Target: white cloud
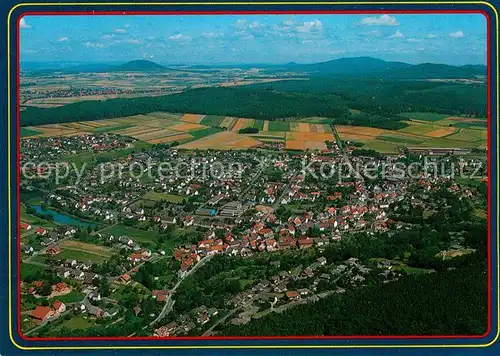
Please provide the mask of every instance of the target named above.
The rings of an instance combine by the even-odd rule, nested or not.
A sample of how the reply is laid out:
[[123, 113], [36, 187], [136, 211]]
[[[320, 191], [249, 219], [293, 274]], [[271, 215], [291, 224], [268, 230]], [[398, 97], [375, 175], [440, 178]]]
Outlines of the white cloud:
[[247, 20], [244, 20], [240, 19], [236, 21], [235, 26], [237, 29], [241, 30], [246, 29], [247, 25]]
[[407, 38], [407, 42], [413, 43], [422, 42], [422, 39], [413, 38], [409, 38], [408, 40]]
[[119, 28], [114, 31], [117, 33], [126, 33], [126, 30], [124, 29]]
[[68, 42], [69, 40], [69, 38], [67, 37], [62, 37], [57, 40], [59, 42]]
[[365, 32], [361, 33], [362, 36], [375, 37], [377, 37], [381, 35], [381, 32], [378, 30], [371, 30], [373, 31]]
[[258, 29], [262, 27], [263, 25], [257, 21], [254, 21], [247, 26], [251, 29]]
[[173, 35], [167, 38], [169, 39], [169, 40], [181, 42], [186, 42], [191, 40], [191, 37], [183, 35], [179, 33], [180, 34]]
[[439, 36], [433, 33], [431, 33], [427, 35], [427, 38], [432, 39], [437, 37]]
[[85, 42], [84, 45], [85, 47], [90, 48], [103, 48], [105, 47], [104, 44], [98, 43], [89, 42]]
[[123, 41], [128, 44], [141, 44], [141, 41], [137, 39], [130, 39]]
[[31, 26], [27, 24], [24, 18], [21, 18], [19, 24], [20, 28], [22, 29], [26, 29], [31, 28]]
[[107, 34], [109, 35], [104, 35], [100, 38], [104, 40], [109, 40], [115, 37], [115, 35], [113, 34]]
[[129, 28], [132, 26], [129, 24], [125, 24], [124, 26], [125, 28]]
[[460, 30], [455, 32], [449, 33], [449, 37], [454, 38], [459, 38], [464, 37], [464, 33]]
[[371, 17], [366, 17], [362, 19], [359, 23], [360, 25], [369, 26], [397, 26], [400, 24], [399, 23], [395, 17], [385, 14], [378, 17], [375, 16]]
[[297, 32], [302, 33], [321, 32], [323, 28], [323, 25], [321, 21], [316, 19], [312, 21], [306, 22], [296, 27]]
[[217, 32], [204, 32], [203, 34], [202, 32], [202, 37], [209, 38], [218, 38], [223, 36], [223, 33]]
[[393, 35], [389, 36], [389, 38], [404, 38], [404, 36], [398, 29]]

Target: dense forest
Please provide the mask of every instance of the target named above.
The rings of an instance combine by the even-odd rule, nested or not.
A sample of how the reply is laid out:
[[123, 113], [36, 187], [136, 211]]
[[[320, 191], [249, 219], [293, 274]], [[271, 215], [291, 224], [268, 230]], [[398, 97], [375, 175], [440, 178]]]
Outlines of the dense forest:
[[398, 281], [386, 284], [374, 283], [361, 289], [349, 290], [344, 295], [334, 294], [316, 302], [294, 307], [281, 314], [272, 313], [259, 319], [254, 320], [243, 326], [230, 326], [223, 331], [223, 335], [240, 336], [293, 335], [465, 335], [478, 335], [486, 333], [487, 319], [487, 292], [485, 268], [484, 262], [476, 261], [468, 266], [438, 273], [405, 276]]
[[[76, 103], [54, 108], [43, 108], [29, 107], [21, 113], [21, 126], [105, 119], [146, 113], [155, 111], [184, 112], [274, 120], [281, 119], [319, 116], [333, 118], [333, 123], [396, 129], [406, 127], [398, 113], [409, 111], [429, 111], [454, 115], [474, 115], [483, 118], [486, 114], [486, 90], [484, 84], [465, 85], [418, 81], [407, 81], [368, 79], [364, 80], [320, 78], [313, 77], [308, 80], [278, 82], [227, 88], [219, 87], [194, 89], [178, 94], [157, 97], [123, 98], [101, 101], [89, 101]], [[349, 108], [361, 109], [365, 114], [350, 115]]]

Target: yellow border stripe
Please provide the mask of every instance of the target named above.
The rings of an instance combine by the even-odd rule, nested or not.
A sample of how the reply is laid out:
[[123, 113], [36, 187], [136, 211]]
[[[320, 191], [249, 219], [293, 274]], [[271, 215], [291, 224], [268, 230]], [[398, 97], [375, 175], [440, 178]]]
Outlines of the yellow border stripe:
[[[104, 346], [75, 346], [53, 347], [49, 346], [39, 347], [27, 347], [17, 344], [13, 337], [12, 322], [12, 242], [12, 238], [11, 187], [11, 63], [10, 58], [11, 48], [10, 37], [11, 33], [10, 24], [12, 13], [17, 9], [24, 6], [117, 6], [126, 6], [139, 5], [135, 2], [83, 3], [69, 2], [65, 3], [21, 3], [14, 6], [9, 12], [7, 19], [7, 53], [8, 57], [7, 66], [8, 101], [7, 105], [8, 113], [7, 119], [8, 129], [8, 183], [9, 255], [9, 336], [13, 344], [21, 350], [80, 350], [125, 349], [250, 349], [293, 349], [360, 348], [467, 348], [489, 347], [497, 341], [500, 333], [500, 328], [497, 324], [497, 334], [494, 339], [486, 344], [449, 344], [439, 345], [435, 344], [409, 345], [402, 344], [396, 345], [377, 344], [373, 345], [275, 345], [205, 345], [179, 346]], [[216, 2], [178, 2], [172, 3], [150, 2], [141, 2], [140, 5], [183, 6], [214, 5], [220, 6], [259, 5], [379, 5], [464, 5], [483, 5], [492, 9], [495, 15], [496, 35], [496, 70], [497, 76], [499, 72], [498, 53], [499, 40], [498, 35], [498, 26], [499, 16], [495, 7], [488, 2], [482, 1], [388, 1], [381, 2], [375, 1], [360, 1], [358, 2], [227, 2], [222, 3]], [[497, 78], [496, 89], [497, 100], [496, 105], [497, 115], [499, 111], [499, 84]], [[496, 162], [498, 168], [499, 158], [498, 126], [497, 129], [497, 153]], [[500, 310], [498, 306], [500, 302], [497, 294], [497, 323], [500, 321]], [[497, 289], [500, 282], [500, 267], [497, 263]], [[500, 253], [499, 245], [497, 240], [497, 258]], [[499, 197], [497, 193], [497, 208], [499, 205]], [[499, 232], [497, 219], [497, 239]], [[490, 120], [495, 119], [490, 116]]]

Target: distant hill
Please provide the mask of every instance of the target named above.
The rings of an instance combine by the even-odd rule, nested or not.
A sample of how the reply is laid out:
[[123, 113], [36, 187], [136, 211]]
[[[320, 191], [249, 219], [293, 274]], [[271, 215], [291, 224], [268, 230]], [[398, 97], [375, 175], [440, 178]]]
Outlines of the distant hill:
[[165, 71], [170, 70], [166, 67], [151, 61], [147, 60], [134, 60], [123, 64], [110, 70], [110, 71], [117, 72], [121, 71], [128, 72], [126, 71], [133, 72], [144, 72], [161, 71]]
[[392, 62], [370, 57], [351, 57], [310, 64], [303, 64], [289, 63], [276, 70], [268, 69], [271, 71], [284, 71], [297, 70], [307, 72], [312, 75], [319, 76], [356, 77], [391, 79], [450, 79], [473, 78], [479, 75], [486, 75], [486, 66], [482, 65], [474, 65], [456, 66], [441, 64], [426, 63], [415, 65], [402, 62]]
[[388, 62], [383, 60], [370, 57], [354, 57], [352, 58], [344, 58], [323, 62], [296, 66], [296, 67], [310, 71], [314, 71], [332, 74], [360, 74], [384, 72], [384, 71], [396, 69], [402, 69], [410, 67], [412, 65], [401, 62]]

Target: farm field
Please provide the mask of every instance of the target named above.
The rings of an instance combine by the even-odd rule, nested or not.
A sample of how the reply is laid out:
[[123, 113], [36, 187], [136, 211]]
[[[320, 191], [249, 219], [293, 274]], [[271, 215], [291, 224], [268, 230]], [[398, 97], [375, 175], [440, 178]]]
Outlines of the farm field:
[[144, 200], [155, 201], [157, 201], [164, 200], [169, 202], [178, 204], [183, 202], [185, 198], [181, 196], [164, 193], [150, 191], [145, 194], [140, 198]]
[[199, 123], [200, 123], [207, 126], [220, 127], [222, 122], [225, 120], [225, 117], [216, 115], [206, 115]]
[[198, 124], [199, 123], [204, 119], [205, 115], [193, 114], [184, 114], [180, 119], [181, 121], [190, 123], [194, 123]]
[[256, 147], [260, 146], [261, 142], [254, 138], [250, 136], [243, 135], [230, 131], [222, 131], [209, 136], [204, 137], [194, 141], [189, 142], [185, 144], [178, 146], [178, 148], [185, 149], [218, 149], [222, 150], [237, 149], [244, 149]]
[[21, 127], [20, 132], [20, 136], [23, 137], [30, 137], [35, 136], [41, 134], [41, 132], [37, 130], [27, 127]]
[[108, 258], [112, 256], [116, 251], [111, 248], [107, 247], [89, 243], [73, 240], [63, 240], [59, 246], [64, 249], [69, 249], [77, 251], [81, 251], [89, 253]]
[[286, 139], [285, 148], [291, 150], [320, 150], [327, 149], [325, 141], [335, 141], [333, 133], [296, 132], [288, 132], [286, 135]]
[[[244, 149], [258, 147], [264, 142], [286, 141], [285, 148], [292, 150], [321, 150], [326, 148], [325, 140], [333, 140], [332, 130], [328, 123], [331, 119], [324, 117], [314, 117], [285, 121], [260, 120], [212, 115], [170, 113], [164, 112], [151, 113], [104, 120], [45, 125], [22, 128], [26, 137], [41, 137], [66, 136], [107, 132], [132, 137], [140, 141], [156, 144], [178, 142], [181, 149]], [[408, 146], [439, 147], [486, 147], [486, 120], [478, 118], [455, 117], [442, 114], [417, 112], [399, 114], [409, 119], [404, 122], [409, 126], [399, 130], [389, 130], [371, 127], [344, 125], [335, 125], [341, 139], [355, 141], [365, 144], [365, 148], [372, 148], [384, 153], [396, 153], [402, 147]], [[84, 154], [68, 157], [69, 162], [91, 160], [93, 155]], [[238, 130], [251, 127], [259, 129], [257, 134], [238, 134]], [[221, 132], [224, 127], [227, 131]]]
[[434, 147], [451, 148], [482, 148], [486, 146], [487, 130], [480, 128], [459, 128], [454, 126], [444, 125], [439, 125], [440, 121], [433, 121], [411, 120], [406, 122], [409, 126], [399, 130], [394, 131], [375, 128], [337, 125], [336, 129], [341, 139], [359, 142], [364, 144], [363, 148], [372, 149], [384, 153], [397, 153], [399, 149], [408, 146]]

